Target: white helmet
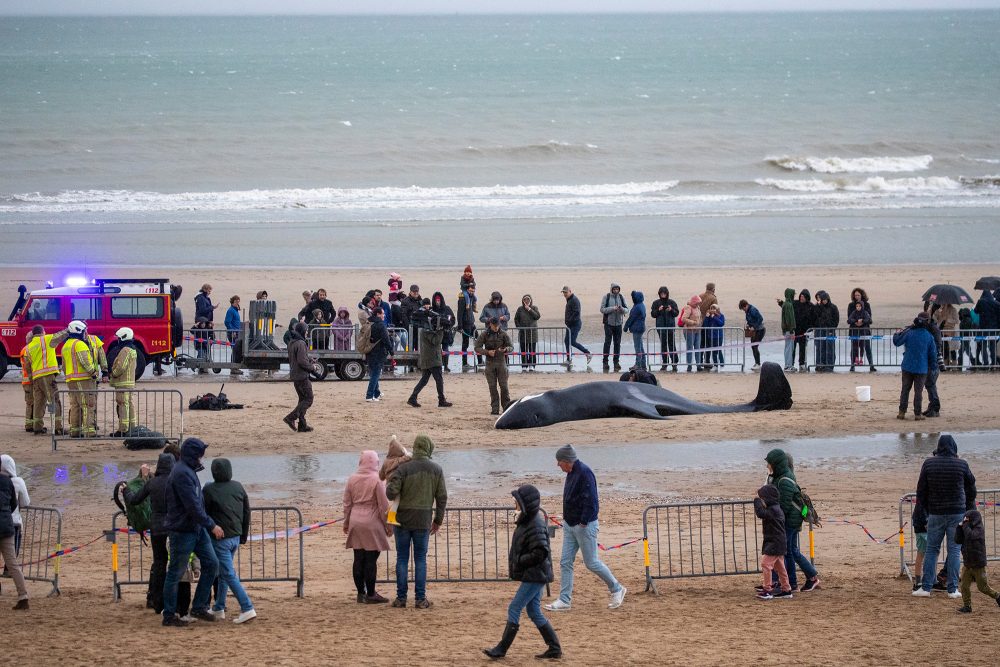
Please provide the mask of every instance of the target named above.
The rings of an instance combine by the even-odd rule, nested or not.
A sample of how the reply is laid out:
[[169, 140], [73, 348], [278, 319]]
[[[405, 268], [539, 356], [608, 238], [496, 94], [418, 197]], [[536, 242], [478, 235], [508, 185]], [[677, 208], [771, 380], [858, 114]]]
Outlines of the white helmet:
[[134, 336], [134, 333], [132, 329], [128, 327], [123, 327], [116, 331], [116, 336], [119, 340], [126, 341], [133, 340]]
[[69, 323], [68, 328], [69, 332], [73, 334], [82, 334], [87, 330], [86, 324], [82, 321], [78, 320], [74, 320]]

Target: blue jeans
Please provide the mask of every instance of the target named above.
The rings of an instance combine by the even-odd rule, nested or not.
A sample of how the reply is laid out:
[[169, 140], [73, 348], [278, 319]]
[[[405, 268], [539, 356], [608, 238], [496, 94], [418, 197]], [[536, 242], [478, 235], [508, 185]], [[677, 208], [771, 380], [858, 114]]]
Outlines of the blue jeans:
[[548, 622], [541, 610], [541, 596], [545, 587], [545, 583], [521, 582], [517, 591], [508, 608], [508, 622], [518, 624], [522, 610], [527, 609], [527, 614], [537, 627], [542, 627]]
[[921, 580], [923, 589], [929, 592], [936, 579], [936, 570], [938, 557], [943, 540], [947, 536], [947, 556], [945, 562], [945, 566], [947, 574], [947, 588], [949, 592], [957, 591], [960, 560], [961, 545], [955, 543], [955, 536], [957, 528], [964, 518], [964, 513], [957, 513], [948, 515], [928, 514], [927, 535], [927, 543]]
[[642, 333], [633, 333], [632, 334], [634, 348], [636, 355], [636, 365], [638, 368], [645, 369], [647, 368], [647, 363], [645, 353], [643, 337]]
[[795, 367], [795, 345], [796, 341], [794, 332], [784, 332], [784, 368], [789, 369]]
[[701, 334], [699, 330], [689, 330], [685, 329], [684, 334], [687, 352], [686, 355], [686, 361], [688, 366], [692, 365], [694, 356], [699, 355], [695, 359], [696, 362], [700, 362], [700, 356], [697, 352], [700, 348]]
[[191, 553], [194, 552], [200, 560], [201, 572], [191, 608], [192, 611], [207, 611], [213, 582], [218, 570], [218, 561], [212, 543], [212, 539], [205, 528], [201, 527], [195, 532], [180, 532], [170, 531], [169, 536], [169, 562], [164, 584], [163, 615], [166, 619], [176, 615], [178, 583], [183, 573], [188, 567]]
[[582, 327], [582, 322], [568, 327], [565, 337], [565, 346], [568, 354], [571, 347], [575, 348], [584, 353], [585, 354], [590, 354], [588, 349], [576, 341]]
[[233, 559], [239, 547], [239, 535], [218, 540], [212, 542], [219, 565], [218, 577], [219, 581], [215, 602], [213, 609], [217, 611], [225, 611], [227, 590], [231, 589], [239, 604], [242, 613], [253, 609], [252, 602], [242, 586], [237, 572], [235, 571]]
[[559, 599], [568, 605], [571, 601], [574, 579], [574, 562], [578, 551], [582, 551], [584, 562], [588, 569], [602, 579], [612, 593], [619, 591], [622, 587], [605, 564], [597, 556], [598, 542], [599, 522], [595, 520], [586, 525], [564, 526], [564, 531], [560, 566], [561, 570]]
[[808, 558], [799, 551], [799, 529], [791, 529], [786, 527], [786, 553], [784, 558], [790, 586], [794, 591], [797, 587], [796, 563], [808, 580], [818, 576], [817, 570]]
[[372, 355], [368, 360], [369, 381], [366, 393], [366, 399], [375, 398], [379, 398], [381, 394], [379, 383], [385, 361], [385, 357], [381, 355], [376, 356]]
[[414, 584], [416, 601], [423, 600], [426, 596], [426, 556], [428, 548], [430, 531], [425, 529], [419, 530], [409, 530], [396, 526], [394, 532], [397, 552], [396, 569], [397, 599], [406, 600], [408, 587], [408, 569], [411, 543], [413, 550], [415, 580]]

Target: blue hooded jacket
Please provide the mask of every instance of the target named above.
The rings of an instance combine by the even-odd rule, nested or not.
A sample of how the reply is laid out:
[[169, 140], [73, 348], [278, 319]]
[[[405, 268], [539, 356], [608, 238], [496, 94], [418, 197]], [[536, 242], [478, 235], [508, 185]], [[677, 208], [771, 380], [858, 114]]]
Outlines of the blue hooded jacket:
[[903, 371], [918, 375], [925, 375], [936, 365], [937, 349], [932, 333], [924, 325], [909, 327], [893, 335], [893, 343], [896, 347], [905, 346], [901, 367]]
[[645, 318], [646, 320], [646, 308], [644, 302], [644, 296], [642, 292], [632, 290], [631, 295], [634, 304], [631, 309], [628, 317], [624, 324], [624, 331], [636, 334], [643, 334], [646, 329]]
[[168, 531], [179, 532], [197, 532], [200, 527], [210, 531], [216, 525], [206, 512], [202, 495], [202, 488], [196, 473], [204, 469], [200, 462], [208, 446], [198, 438], [188, 438], [181, 444], [181, 458], [174, 466], [170, 473], [166, 494], [166, 516], [163, 527]]

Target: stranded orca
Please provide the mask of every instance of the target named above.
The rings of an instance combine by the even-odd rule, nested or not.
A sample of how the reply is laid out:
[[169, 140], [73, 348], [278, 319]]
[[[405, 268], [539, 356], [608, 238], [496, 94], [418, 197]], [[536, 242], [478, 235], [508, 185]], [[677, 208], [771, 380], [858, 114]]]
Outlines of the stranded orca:
[[758, 394], [752, 402], [740, 405], [716, 406], [699, 403], [657, 386], [642, 383], [605, 381], [585, 383], [571, 387], [523, 397], [509, 406], [496, 422], [496, 429], [515, 429], [539, 427], [570, 421], [614, 417], [636, 417], [654, 419], [664, 419], [671, 416], [699, 414], [751, 412], [789, 409], [793, 404], [791, 388], [779, 364], [767, 361], [761, 368]]

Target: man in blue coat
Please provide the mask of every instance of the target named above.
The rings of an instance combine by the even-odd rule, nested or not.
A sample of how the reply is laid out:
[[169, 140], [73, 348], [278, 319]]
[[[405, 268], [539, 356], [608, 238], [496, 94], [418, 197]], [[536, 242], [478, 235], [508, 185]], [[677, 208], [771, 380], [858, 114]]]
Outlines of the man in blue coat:
[[188, 624], [176, 616], [178, 584], [181, 576], [188, 565], [191, 553], [195, 552], [201, 563], [201, 573], [192, 604], [191, 616], [203, 621], [213, 622], [217, 619], [208, 610], [211, 589], [218, 570], [218, 563], [209, 533], [216, 539], [223, 539], [224, 531], [207, 515], [202, 495], [202, 488], [196, 473], [204, 469], [201, 464], [207, 445], [198, 438], [188, 438], [182, 443], [180, 460], [176, 463], [170, 473], [166, 494], [166, 516], [164, 527], [169, 533], [169, 564], [164, 585], [163, 610], [163, 625], [182, 627]]
[[905, 346], [902, 364], [902, 386], [897, 419], [904, 420], [911, 387], [914, 392], [913, 404], [916, 420], [925, 420], [921, 407], [923, 390], [930, 369], [936, 364], [937, 350], [934, 338], [929, 329], [930, 318], [927, 312], [920, 312], [914, 320], [912, 325], [895, 333], [893, 337], [893, 343], [896, 347]]
[[626, 588], [618, 582], [609, 569], [598, 557], [599, 505], [596, 479], [591, 469], [580, 460], [571, 444], [557, 449], [556, 458], [559, 468], [567, 474], [563, 496], [563, 526], [564, 532], [561, 559], [560, 596], [555, 602], [544, 606], [549, 611], [565, 611], [570, 609], [574, 580], [574, 562], [578, 551], [582, 551], [586, 567], [604, 581], [610, 592], [609, 608], [614, 609], [620, 607], [626, 594]]

